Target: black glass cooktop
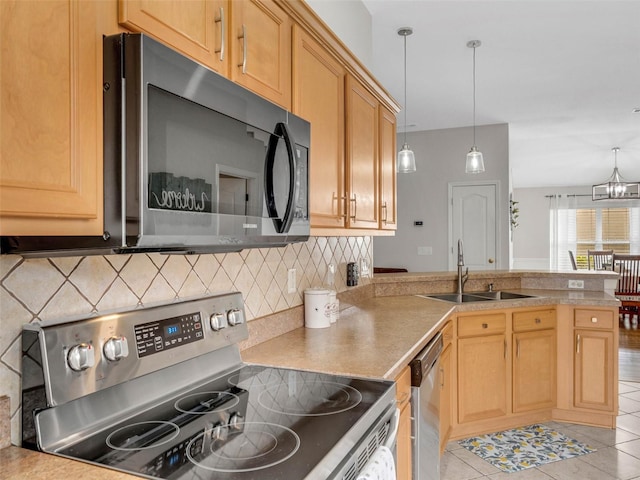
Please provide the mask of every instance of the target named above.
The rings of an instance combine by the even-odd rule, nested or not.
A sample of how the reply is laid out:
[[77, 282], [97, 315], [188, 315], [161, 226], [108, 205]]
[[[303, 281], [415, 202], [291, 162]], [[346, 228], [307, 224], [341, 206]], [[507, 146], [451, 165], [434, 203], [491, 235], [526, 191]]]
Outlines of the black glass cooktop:
[[174, 479], [303, 479], [319, 464], [358, 421], [393, 386], [391, 382], [358, 379], [284, 369], [247, 365], [230, 374], [176, 395], [161, 404], [148, 409], [99, 433], [60, 450], [55, 453], [151, 478]]

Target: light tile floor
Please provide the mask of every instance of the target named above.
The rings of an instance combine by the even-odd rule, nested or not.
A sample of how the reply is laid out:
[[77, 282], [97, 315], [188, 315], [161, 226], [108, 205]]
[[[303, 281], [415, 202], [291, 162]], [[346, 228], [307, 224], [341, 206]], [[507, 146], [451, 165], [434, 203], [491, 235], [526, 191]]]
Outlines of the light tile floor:
[[616, 430], [553, 422], [545, 424], [570, 437], [596, 448], [597, 452], [513, 473], [505, 473], [462, 447], [456, 442], [449, 443], [441, 461], [441, 480], [466, 480], [484, 478], [499, 480], [640, 480], [640, 383], [619, 382], [619, 413]]

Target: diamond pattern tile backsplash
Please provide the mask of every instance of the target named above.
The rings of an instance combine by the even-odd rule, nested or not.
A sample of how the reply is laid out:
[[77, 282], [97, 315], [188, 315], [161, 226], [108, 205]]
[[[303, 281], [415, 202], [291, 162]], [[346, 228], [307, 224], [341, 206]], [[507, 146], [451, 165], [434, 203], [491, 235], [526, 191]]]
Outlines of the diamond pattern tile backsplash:
[[[364, 261], [373, 269], [373, 237], [359, 237], [312, 237], [306, 242], [279, 248], [251, 249], [236, 253], [185, 256], [179, 255], [144, 254], [28, 259], [13, 255], [0, 255], [0, 397], [7, 395], [11, 399], [12, 443], [20, 445], [20, 339], [23, 324], [35, 321], [46, 321], [119, 309], [134, 308], [164, 301], [237, 290], [243, 293], [248, 321], [301, 305], [305, 288], [323, 285], [330, 264], [336, 265], [335, 288], [338, 292], [346, 290], [346, 263]], [[297, 286], [295, 293], [288, 293], [287, 272], [296, 268]]]

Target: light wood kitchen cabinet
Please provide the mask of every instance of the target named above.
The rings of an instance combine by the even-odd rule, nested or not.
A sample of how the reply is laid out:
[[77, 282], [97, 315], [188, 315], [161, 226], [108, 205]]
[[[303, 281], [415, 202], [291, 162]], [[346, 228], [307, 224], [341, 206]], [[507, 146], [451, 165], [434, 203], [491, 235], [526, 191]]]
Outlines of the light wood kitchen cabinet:
[[556, 349], [555, 310], [513, 312], [513, 338], [512, 373], [513, 395], [513, 411], [517, 413], [556, 406]]
[[231, 64], [230, 71], [232, 80], [287, 109], [291, 110], [291, 56], [292, 22], [288, 15], [272, 0], [233, 0], [231, 20]]
[[618, 378], [614, 378], [617, 346], [614, 336], [614, 312], [583, 309], [576, 309], [574, 315], [574, 353], [574, 407], [611, 412], [617, 409], [615, 384]]
[[400, 410], [400, 414], [397, 438], [397, 476], [398, 480], [410, 480], [412, 477], [412, 454], [411, 431], [411, 370], [409, 366], [406, 366], [396, 379], [396, 396], [397, 406]]
[[396, 115], [387, 109], [381, 106], [379, 109], [380, 114], [379, 123], [379, 139], [380, 191], [380, 229], [385, 230], [397, 230], [397, 224], [396, 157], [397, 150], [396, 145]]
[[348, 209], [347, 223], [348, 227], [353, 228], [378, 229], [380, 217], [378, 180], [379, 176], [378, 159], [378, 128], [379, 102], [361, 83], [351, 76], [347, 74], [346, 91], [346, 112], [347, 178]]
[[293, 112], [311, 122], [311, 150], [313, 159], [310, 163], [310, 177], [313, 187], [310, 192], [310, 210], [312, 227], [323, 227], [344, 228], [346, 224], [345, 194], [344, 127], [344, 92], [345, 72], [344, 67], [304, 30], [297, 26], [293, 29]]
[[119, 7], [120, 24], [131, 30], [145, 32], [258, 94], [286, 108], [291, 109], [291, 18], [272, 0], [192, 0], [186, 1], [120, 0]]
[[449, 322], [442, 330], [443, 336], [443, 351], [440, 357], [440, 425], [439, 433], [440, 435], [440, 453], [443, 453], [449, 438], [451, 432], [452, 422], [452, 401], [453, 399], [452, 392], [454, 378], [451, 359], [453, 348], [452, 344], [453, 332], [453, 323]]
[[457, 385], [458, 406], [457, 421], [462, 423], [504, 416], [508, 413], [507, 394], [507, 385], [509, 376], [507, 360], [506, 314], [501, 312], [482, 314], [458, 316], [457, 363], [458, 380]]
[[3, 0], [0, 4], [0, 65], [1, 77], [0, 106], [0, 213], [3, 235], [99, 235], [103, 234], [102, 137], [102, 35], [117, 32], [117, 9], [115, 3], [66, 0], [51, 2], [32, 2]]
[[228, 77], [229, 53], [229, 27], [230, 17], [229, 0], [193, 0], [177, 2], [173, 1], [143, 0], [119, 0], [119, 23], [131, 31], [146, 33], [171, 46], [223, 75]]

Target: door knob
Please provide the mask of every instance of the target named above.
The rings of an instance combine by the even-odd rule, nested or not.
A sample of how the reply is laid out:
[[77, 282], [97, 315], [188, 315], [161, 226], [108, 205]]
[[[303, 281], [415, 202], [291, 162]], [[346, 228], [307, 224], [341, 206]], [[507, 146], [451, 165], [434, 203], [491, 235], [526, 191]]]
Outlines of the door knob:
[[489, 264], [493, 264], [494, 263], [494, 259], [493, 258], [489, 258], [488, 261]]

